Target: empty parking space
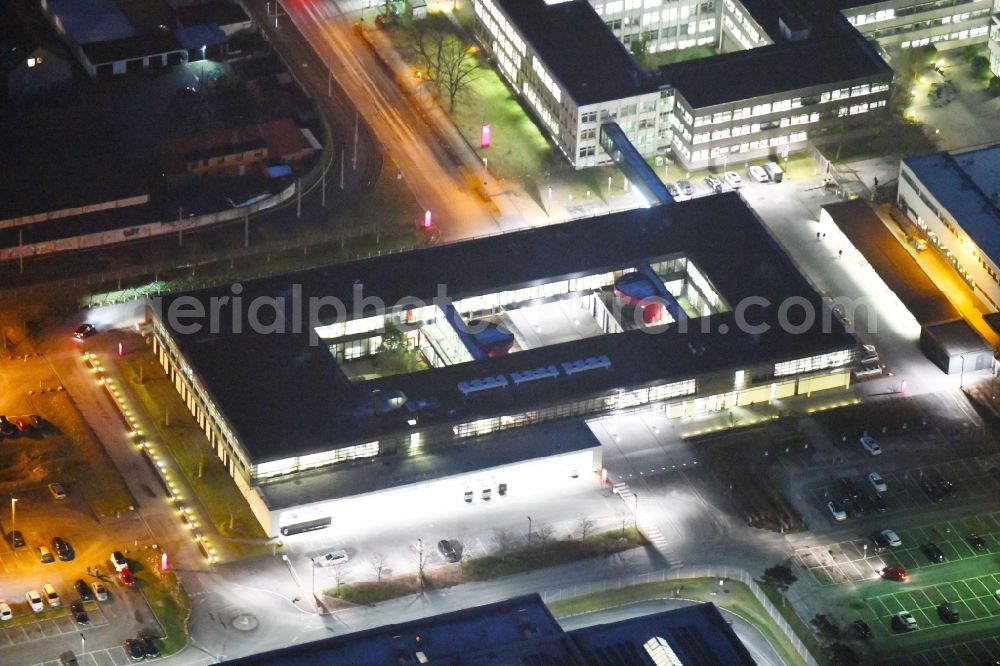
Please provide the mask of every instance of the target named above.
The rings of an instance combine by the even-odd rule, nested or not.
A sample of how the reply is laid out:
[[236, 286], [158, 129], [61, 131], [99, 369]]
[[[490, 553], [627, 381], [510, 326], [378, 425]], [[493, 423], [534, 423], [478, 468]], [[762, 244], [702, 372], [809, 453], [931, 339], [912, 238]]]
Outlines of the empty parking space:
[[990, 637], [982, 639], [938, 646], [903, 657], [886, 660], [887, 666], [957, 666], [965, 664], [976, 665], [987, 663], [994, 659], [1000, 658], [1000, 638], [994, 637]]
[[866, 551], [864, 547], [867, 541], [863, 539], [855, 540], [820, 546], [796, 549], [795, 557], [800, 566], [808, 570], [817, 582], [823, 586], [849, 582], [858, 582], [875, 578], [886, 563], [881, 556], [874, 554], [870, 549]]

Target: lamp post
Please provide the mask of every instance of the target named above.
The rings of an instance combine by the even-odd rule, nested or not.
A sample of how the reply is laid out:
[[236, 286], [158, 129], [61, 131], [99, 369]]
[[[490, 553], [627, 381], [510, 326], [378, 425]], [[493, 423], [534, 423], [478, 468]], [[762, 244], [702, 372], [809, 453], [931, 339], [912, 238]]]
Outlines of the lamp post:
[[637, 527], [638, 505], [638, 497], [637, 493], [633, 493], [634, 497], [634, 527], [638, 528]]
[[527, 516], [528, 522], [528, 533], [527, 540], [529, 547], [531, 543], [532, 523], [532, 518], [529, 516]]
[[964, 378], [965, 358], [965, 354], [960, 354], [961, 361], [960, 378], [960, 387], [959, 385], [960, 391], [964, 389]]
[[12, 550], [16, 549], [14, 537], [15, 528], [16, 506], [17, 498], [13, 497], [11, 499], [11, 542]]

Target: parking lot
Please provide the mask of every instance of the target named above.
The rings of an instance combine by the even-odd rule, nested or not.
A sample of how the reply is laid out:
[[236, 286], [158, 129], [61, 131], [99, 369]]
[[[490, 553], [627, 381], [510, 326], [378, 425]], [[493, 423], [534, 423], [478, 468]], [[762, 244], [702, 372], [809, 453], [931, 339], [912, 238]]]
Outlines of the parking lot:
[[866, 602], [876, 619], [875, 624], [887, 630], [894, 615], [902, 611], [909, 611], [917, 621], [917, 628], [913, 631], [926, 631], [948, 626], [940, 617], [937, 609], [941, 603], [950, 602], [960, 615], [960, 623], [1000, 616], [1000, 603], [994, 594], [1000, 589], [1000, 575], [987, 574], [982, 576], [916, 588], [903, 584], [898, 591], [866, 598]]
[[[881, 459], [873, 458], [869, 470], [878, 470], [889, 488], [882, 496], [887, 506], [886, 511], [879, 515], [890, 517], [899, 513], [929, 508], [936, 504], [920, 484], [925, 480], [949, 480], [956, 488], [941, 501], [945, 503], [953, 503], [996, 496], [1000, 491], [1000, 455], [987, 455], [954, 460], [943, 463], [897, 471], [882, 471], [879, 465]], [[860, 501], [848, 507], [848, 520], [866, 515], [876, 515], [867, 497], [875, 492], [868, 480], [866, 472], [848, 475], [861, 495]], [[831, 498], [841, 502], [843, 494], [837, 481], [832, 481], [811, 488], [808, 494], [815, 506], [819, 507], [826, 518], [832, 523], [833, 519], [826, 504]]]
[[1000, 658], [1000, 637], [987, 637], [981, 639], [939, 646], [899, 658], [889, 659], [885, 662], [888, 666], [956, 666], [962, 664], [990, 664], [992, 659]]
[[109, 621], [98, 602], [85, 602], [84, 606], [91, 622], [88, 627], [82, 628], [74, 622], [69, 613], [69, 599], [65, 599], [64, 604], [60, 609], [63, 613], [52, 617], [0, 628], [0, 648], [16, 645], [67, 634], [77, 634], [90, 629], [107, 625]]
[[[77, 660], [80, 666], [124, 666], [131, 663], [122, 645], [111, 648], [92, 651], [82, 654], [76, 653]], [[60, 660], [49, 660], [51, 661], [39, 662], [36, 666], [61, 666]], [[144, 661], [158, 661], [155, 659], [147, 659]]]

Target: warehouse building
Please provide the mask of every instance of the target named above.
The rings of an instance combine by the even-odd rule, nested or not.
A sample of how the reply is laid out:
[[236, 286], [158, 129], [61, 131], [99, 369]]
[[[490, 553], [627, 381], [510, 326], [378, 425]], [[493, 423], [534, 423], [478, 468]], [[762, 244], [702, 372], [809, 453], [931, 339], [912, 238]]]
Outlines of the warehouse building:
[[456, 502], [487, 491], [502, 493], [505, 473], [528, 479], [586, 476], [601, 469], [601, 451], [580, 418], [652, 408], [679, 419], [848, 386], [858, 344], [799, 273], [738, 195], [725, 194], [376, 258], [167, 297], [154, 304], [155, 348], [161, 363], [269, 534], [296, 532], [303, 525], [328, 526], [336, 507], [355, 501], [408, 501]]

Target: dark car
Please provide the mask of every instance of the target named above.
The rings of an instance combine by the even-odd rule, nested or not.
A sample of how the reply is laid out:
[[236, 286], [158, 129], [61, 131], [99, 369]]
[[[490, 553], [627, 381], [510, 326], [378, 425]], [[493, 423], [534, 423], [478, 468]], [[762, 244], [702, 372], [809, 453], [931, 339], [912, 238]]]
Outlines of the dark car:
[[136, 662], [142, 661], [145, 657], [145, 652], [141, 642], [139, 640], [130, 638], [125, 640], [124, 647], [125, 651], [131, 661]]
[[70, 608], [71, 612], [76, 623], [82, 626], [90, 624], [90, 620], [88, 615], [84, 608], [83, 601], [78, 600], [71, 603]]
[[925, 478], [920, 481], [920, 486], [931, 500], [935, 502], [939, 502], [943, 500], [944, 496], [937, 484], [932, 479]]
[[65, 651], [60, 656], [60, 662], [61, 666], [79, 666], [79, 663], [75, 655], [72, 651]]
[[958, 611], [950, 602], [944, 602], [938, 606], [938, 615], [947, 623], [956, 623], [961, 619]]
[[22, 533], [18, 530], [14, 530], [7, 533], [7, 541], [11, 544], [13, 548], [24, 547], [25, 545], [25, 541]]
[[921, 550], [930, 561], [936, 563], [940, 563], [945, 561], [945, 555], [935, 543], [931, 542], [929, 543], [921, 544]]
[[667, 183], [666, 186], [669, 194], [673, 197], [678, 197], [680, 194], [678, 187], [671, 183]]
[[888, 507], [884, 497], [878, 493], [871, 493], [867, 496], [868, 504], [872, 507], [874, 511], [881, 513], [886, 511]]
[[870, 638], [872, 635], [872, 628], [864, 621], [859, 619], [854, 621], [852, 624], [852, 628], [855, 634], [862, 640]]
[[887, 539], [879, 532], [875, 532], [870, 537], [873, 549], [875, 553], [881, 553], [890, 548], [890, 545]]
[[60, 561], [70, 561], [74, 559], [75, 553], [71, 545], [61, 537], [58, 536], [53, 538], [52, 543], [53, 549]]
[[977, 551], [981, 551], [986, 550], [986, 543], [984, 539], [979, 535], [975, 533], [972, 533], [966, 536], [966, 540], [973, 549]]
[[12, 436], [17, 433], [17, 428], [9, 420], [6, 416], [0, 415], [0, 435], [8, 437]]
[[687, 180], [678, 180], [677, 185], [683, 195], [688, 196], [692, 196], [694, 193], [694, 189], [691, 183]]
[[145, 657], [150, 658], [157, 658], [161, 656], [161, 650], [158, 637], [153, 636], [139, 637], [139, 639], [143, 647]]
[[82, 601], [93, 601], [94, 598], [91, 589], [85, 581], [81, 579], [77, 579], [74, 584], [74, 588]]
[[449, 562], [457, 562], [459, 558], [457, 552], [452, 543], [448, 540], [442, 540], [438, 542], [438, 549], [442, 556]]
[[96, 327], [92, 324], [86, 323], [81, 325], [74, 331], [73, 336], [76, 339], [80, 340], [95, 335], [97, 331]]
[[33, 414], [28, 417], [35, 427], [35, 428], [39, 429], [44, 427], [46, 423], [44, 418], [39, 415]]
[[948, 480], [938, 480], [937, 484], [941, 492], [945, 495], [949, 495], [955, 492], [957, 488], [954, 483]]

